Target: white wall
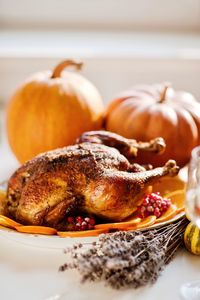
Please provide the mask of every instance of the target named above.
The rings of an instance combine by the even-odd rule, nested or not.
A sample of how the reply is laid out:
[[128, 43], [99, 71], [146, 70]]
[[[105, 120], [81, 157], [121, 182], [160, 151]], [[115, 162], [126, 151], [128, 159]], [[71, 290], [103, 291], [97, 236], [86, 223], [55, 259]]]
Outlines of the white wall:
[[0, 0], [0, 24], [6, 28], [23, 28], [67, 29], [71, 28], [110, 29], [149, 30], [163, 30], [200, 31], [200, 0]]
[[[199, 80], [200, 76], [200, 0], [89, 0], [0, 0], [0, 102], [5, 102], [17, 86], [32, 73], [40, 70], [52, 68], [60, 60], [73, 57], [83, 59], [86, 63], [83, 73], [95, 83], [100, 90], [106, 102], [114, 96], [117, 92], [137, 83], [151, 83], [169, 80], [178, 88], [193, 92], [200, 100]], [[159, 33], [150, 33], [151, 30], [159, 31]], [[176, 35], [175, 31], [180, 31]]]

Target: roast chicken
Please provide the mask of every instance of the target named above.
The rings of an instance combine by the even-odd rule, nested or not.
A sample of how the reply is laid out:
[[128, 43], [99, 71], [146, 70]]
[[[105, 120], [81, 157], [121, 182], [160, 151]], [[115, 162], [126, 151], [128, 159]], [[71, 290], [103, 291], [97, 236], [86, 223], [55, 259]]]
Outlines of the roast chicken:
[[42, 154], [27, 162], [23, 165], [13, 174], [8, 183], [7, 196], [7, 208], [9, 212], [9, 216], [23, 224], [36, 225], [44, 225], [57, 228], [62, 221], [70, 214], [79, 212], [105, 219], [112, 221], [120, 221], [130, 216], [141, 202], [142, 196], [147, 190], [149, 186], [161, 177], [167, 175], [176, 175], [178, 171], [175, 161], [170, 160], [162, 167], [146, 170], [146, 166], [141, 166], [132, 162], [138, 151], [153, 151], [156, 153], [162, 152], [165, 147], [164, 140], [160, 138], [153, 140], [148, 143], [137, 142], [134, 140], [129, 140], [115, 134], [103, 131], [97, 131], [84, 133], [78, 140], [75, 145], [47, 152]]

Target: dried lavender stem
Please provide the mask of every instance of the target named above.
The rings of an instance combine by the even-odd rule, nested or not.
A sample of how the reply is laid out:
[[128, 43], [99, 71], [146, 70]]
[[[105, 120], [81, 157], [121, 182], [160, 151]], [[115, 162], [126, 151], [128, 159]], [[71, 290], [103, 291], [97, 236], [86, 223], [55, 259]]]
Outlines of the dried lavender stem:
[[179, 248], [181, 243], [177, 243], [176, 247], [174, 247], [174, 248], [166, 258], [165, 260], [165, 264], [168, 264], [174, 256], [176, 252]]
[[182, 243], [182, 236], [188, 222], [184, 217], [181, 220], [167, 225], [161, 226], [160, 228], [142, 231], [131, 231], [127, 232], [121, 231], [110, 234], [106, 234], [100, 235], [97, 242], [93, 243], [85, 243], [81, 245], [87, 245], [87, 249], [80, 249], [80, 246], [75, 246], [67, 251], [71, 256], [72, 263], [64, 265], [59, 269], [63, 271], [67, 269], [76, 269], [80, 272], [82, 282], [91, 281], [104, 280], [105, 284], [115, 289], [131, 287], [136, 288], [155, 282], [166, 264], [172, 259]]

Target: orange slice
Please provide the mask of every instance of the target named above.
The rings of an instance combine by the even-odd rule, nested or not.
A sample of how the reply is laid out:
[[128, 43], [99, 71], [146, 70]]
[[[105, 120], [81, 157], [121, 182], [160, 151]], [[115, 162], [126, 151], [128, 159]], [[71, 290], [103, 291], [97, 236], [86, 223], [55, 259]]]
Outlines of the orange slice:
[[172, 204], [176, 205], [177, 209], [177, 213], [182, 212], [180, 211], [184, 211], [185, 207], [185, 191], [183, 190], [179, 190], [175, 191], [166, 195], [166, 198], [169, 198], [171, 200]]
[[156, 216], [152, 215], [150, 216], [149, 216], [145, 218], [139, 223], [135, 226], [128, 226], [127, 230], [128, 228], [128, 230], [137, 229], [135, 230], [145, 228], [150, 226], [154, 224], [156, 220]]
[[161, 178], [152, 186], [153, 188], [153, 192], [161, 192], [159, 193], [163, 196], [165, 196], [170, 193], [179, 190], [184, 190], [186, 186], [186, 183], [177, 176], [178, 177], [167, 177]]
[[134, 226], [140, 222], [141, 222], [141, 218], [137, 217], [133, 217], [135, 218], [130, 219], [127, 221], [122, 222], [112, 223], [101, 224], [95, 225], [95, 229], [108, 229], [106, 230], [113, 229], [122, 229], [126, 228], [130, 226]]
[[16, 222], [16, 221], [13, 220], [5, 216], [1, 215], [0, 216], [0, 225], [2, 225], [2, 226], [14, 229], [18, 226], [21, 226], [21, 224]]
[[157, 218], [156, 222], [155, 223], [165, 222], [166, 221], [174, 217], [177, 213], [177, 209], [176, 205], [172, 204], [168, 209], [161, 217]]
[[66, 238], [64, 237], [69, 237], [73, 238], [74, 237], [84, 237], [97, 236], [102, 233], [106, 233], [108, 231], [104, 229], [95, 229], [93, 230], [77, 231], [70, 231], [62, 232], [58, 231], [57, 234], [61, 237]]
[[18, 226], [14, 228], [19, 232], [26, 233], [36, 234], [49, 235], [55, 235], [57, 232], [57, 230], [53, 228], [49, 227], [41, 226]]

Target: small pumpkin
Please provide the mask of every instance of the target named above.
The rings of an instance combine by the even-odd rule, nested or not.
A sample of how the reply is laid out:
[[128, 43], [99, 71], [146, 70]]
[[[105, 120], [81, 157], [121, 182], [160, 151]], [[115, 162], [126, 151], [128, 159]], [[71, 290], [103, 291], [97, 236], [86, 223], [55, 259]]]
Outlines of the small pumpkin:
[[108, 105], [105, 121], [105, 126], [107, 130], [115, 132], [127, 138], [132, 138], [143, 141], [147, 141], [160, 136], [164, 138], [167, 146], [165, 152], [160, 155], [154, 155], [150, 153], [140, 153], [137, 161], [140, 163], [151, 163], [155, 166], [163, 165], [169, 159], [175, 159], [179, 166], [184, 166], [189, 160], [191, 151], [193, 147], [200, 143], [200, 103], [190, 94], [186, 92], [176, 91], [167, 83], [148, 86], [138, 86], [122, 94]]
[[184, 242], [187, 249], [189, 251], [194, 254], [199, 255], [200, 255], [200, 230], [196, 225], [191, 222], [187, 225], [184, 235]]
[[72, 60], [68, 60], [60, 63], [53, 71], [46, 71], [35, 74], [23, 84], [15, 93], [12, 97], [8, 106], [7, 113], [7, 130], [9, 143], [18, 160], [22, 163], [27, 160], [42, 152], [72, 144], [84, 131], [100, 129], [102, 125], [103, 113], [103, 103], [99, 93], [92, 83], [78, 73], [74, 72], [64, 71], [65, 67], [73, 67], [79, 71], [83, 64]]

